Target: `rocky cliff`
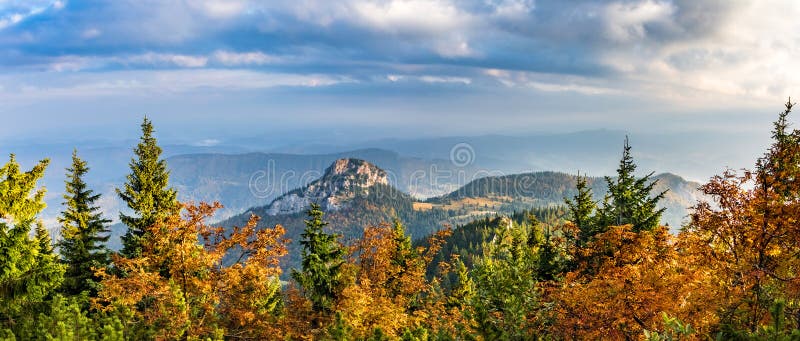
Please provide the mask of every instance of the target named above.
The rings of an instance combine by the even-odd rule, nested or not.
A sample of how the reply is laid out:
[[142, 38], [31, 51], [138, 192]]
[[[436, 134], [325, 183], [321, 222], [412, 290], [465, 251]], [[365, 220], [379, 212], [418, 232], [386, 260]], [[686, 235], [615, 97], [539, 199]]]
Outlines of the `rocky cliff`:
[[390, 181], [385, 171], [366, 161], [357, 159], [347, 158], [337, 160], [326, 170], [321, 178], [302, 188], [290, 192], [274, 200], [268, 207], [266, 211], [268, 215], [291, 214], [301, 212], [307, 209], [311, 203], [317, 203], [326, 211], [335, 211], [347, 206], [349, 201], [359, 195], [368, 195], [371, 190], [375, 190], [375, 185], [389, 185]]

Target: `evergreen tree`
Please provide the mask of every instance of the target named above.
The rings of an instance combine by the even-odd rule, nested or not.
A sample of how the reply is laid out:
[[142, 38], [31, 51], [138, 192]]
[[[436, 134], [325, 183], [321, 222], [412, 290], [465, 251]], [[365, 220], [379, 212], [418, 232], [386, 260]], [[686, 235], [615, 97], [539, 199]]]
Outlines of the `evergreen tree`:
[[127, 175], [127, 181], [124, 185], [124, 189], [116, 189], [120, 197], [134, 213], [134, 215], [120, 214], [121, 221], [128, 226], [128, 232], [122, 237], [123, 247], [121, 254], [129, 258], [134, 258], [141, 254], [141, 244], [147, 228], [179, 211], [180, 207], [175, 190], [168, 187], [169, 173], [166, 162], [160, 158], [162, 151], [153, 135], [153, 127], [151, 121], [145, 118], [141, 126], [142, 134], [140, 141], [134, 151], [136, 158], [130, 161], [131, 174]]
[[421, 265], [419, 258], [412, 246], [411, 237], [406, 234], [404, 226], [399, 219], [395, 219], [393, 224], [392, 231], [395, 248], [392, 253], [390, 261], [399, 271], [388, 279], [387, 285], [390, 295], [395, 296], [405, 294], [403, 291], [404, 282], [403, 278], [408, 274], [413, 272], [415, 268]]
[[621, 159], [616, 178], [606, 177], [608, 192], [603, 207], [597, 214], [599, 226], [607, 227], [607, 226], [631, 224], [636, 232], [652, 230], [658, 226], [662, 215], [665, 209], [658, 209], [657, 204], [664, 196], [666, 191], [650, 196], [657, 181], [650, 181], [652, 172], [646, 176], [637, 179], [634, 174], [636, 167], [630, 152], [631, 148], [627, 136], [624, 143], [623, 155]]
[[[45, 192], [43, 188], [36, 189], [38, 180], [42, 177], [49, 161], [43, 160], [27, 172], [22, 172], [12, 153], [9, 162], [0, 168], [0, 324], [11, 323], [22, 313], [33, 314], [61, 283], [64, 268], [55, 260], [49, 235], [38, 219], [38, 215], [45, 206], [43, 199]], [[30, 234], [35, 227], [35, 235]]]
[[456, 258], [453, 265], [457, 278], [457, 279], [451, 290], [446, 303], [448, 307], [462, 307], [470, 303], [474, 296], [475, 292], [475, 285], [470, 274], [469, 270], [460, 258]]
[[536, 334], [537, 324], [536, 311], [542, 307], [537, 289], [538, 245], [541, 240], [538, 232], [526, 225], [514, 226], [513, 221], [504, 217], [491, 240], [484, 243], [482, 256], [478, 259], [472, 272], [475, 290], [470, 304], [474, 310], [472, 318], [474, 330], [485, 339], [498, 340], [521, 340], [532, 339]]
[[597, 205], [592, 198], [591, 188], [587, 184], [587, 177], [578, 175], [576, 187], [577, 193], [572, 199], [565, 200], [567, 206], [569, 211], [569, 219], [578, 229], [578, 234], [576, 243], [580, 246], [584, 245], [596, 234], [603, 231], [596, 223], [592, 215], [595, 210]]
[[93, 293], [96, 289], [96, 280], [92, 268], [103, 268], [109, 264], [109, 256], [108, 251], [104, 244], [109, 238], [106, 234], [110, 232], [106, 225], [112, 221], [103, 218], [95, 202], [100, 198], [100, 194], [95, 194], [82, 179], [89, 170], [87, 163], [79, 158], [75, 150], [72, 156], [72, 167], [67, 169], [66, 191], [64, 204], [65, 208], [59, 219], [61, 226], [61, 238], [58, 243], [59, 250], [62, 258], [62, 263], [66, 265], [66, 271], [62, 291], [70, 295], [76, 295], [85, 292]]
[[318, 204], [312, 204], [307, 213], [309, 220], [305, 221], [306, 228], [302, 234], [300, 243], [302, 247], [302, 271], [293, 270], [292, 277], [296, 280], [312, 303], [314, 311], [328, 313], [339, 296], [343, 286], [342, 267], [344, 263], [345, 250], [338, 242], [337, 235], [325, 233], [322, 229], [328, 224], [323, 219], [323, 213]]

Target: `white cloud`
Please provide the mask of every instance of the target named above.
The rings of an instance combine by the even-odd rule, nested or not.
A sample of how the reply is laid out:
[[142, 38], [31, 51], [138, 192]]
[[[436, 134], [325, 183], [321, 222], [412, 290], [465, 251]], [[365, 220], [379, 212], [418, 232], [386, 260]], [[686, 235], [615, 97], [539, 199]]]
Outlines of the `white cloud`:
[[198, 68], [206, 66], [208, 62], [208, 57], [204, 56], [183, 55], [179, 54], [157, 53], [150, 52], [143, 54], [130, 56], [122, 59], [123, 62], [133, 64], [167, 65], [174, 66], [192, 68]]
[[308, 75], [260, 72], [248, 70], [202, 69], [189, 70], [160, 70], [112, 71], [100, 73], [62, 73], [10, 74], [0, 75], [0, 84], [8, 84], [0, 93], [0, 99], [4, 101], [40, 101], [53, 98], [93, 98], [101, 96], [119, 96], [162, 95], [211, 90], [222, 92], [232, 92], [253, 89], [265, 89], [279, 87], [322, 87], [355, 81], [345, 76], [321, 75], [312, 74]]
[[471, 79], [464, 77], [457, 77], [439, 76], [435, 76], [426, 75], [418, 78], [423, 82], [430, 83], [458, 83], [468, 85], [472, 83]]
[[535, 8], [535, 0], [488, 0], [487, 3], [493, 7], [495, 16], [506, 19], [515, 20], [521, 20], [528, 19], [530, 14]]
[[84, 39], [92, 39], [97, 37], [101, 35], [102, 33], [99, 29], [95, 28], [89, 28], [91, 29], [87, 29], [82, 32], [81, 37]]
[[226, 19], [234, 17], [244, 12], [248, 5], [248, 1], [238, 0], [193, 0], [186, 3], [210, 17], [220, 19]]
[[18, 13], [14, 13], [6, 16], [2, 18], [0, 18], [0, 29], [4, 29], [5, 28], [16, 24], [22, 21], [25, 17], [25, 15]]
[[671, 3], [664, 1], [660, 1], [646, 0], [646, 1], [623, 3], [615, 2], [606, 6], [604, 16], [606, 23], [606, 33], [611, 40], [625, 42], [633, 40], [646, 38], [647, 34], [647, 30], [646, 25], [651, 24], [674, 25], [672, 21], [672, 17], [676, 9]]
[[259, 51], [253, 52], [247, 52], [241, 53], [218, 50], [213, 55], [213, 59], [217, 62], [223, 65], [229, 66], [252, 65], [262, 65], [276, 62], [280, 60], [280, 58], [273, 56], [271, 56]]
[[194, 146], [203, 147], [211, 147], [219, 145], [221, 141], [217, 139], [203, 139], [193, 144]]
[[472, 84], [472, 79], [465, 77], [442, 76], [434, 75], [402, 75], [390, 74], [385, 77], [391, 82], [410, 81], [415, 81], [419, 82], [435, 84], [440, 83], [450, 83], [468, 85]]
[[471, 20], [467, 12], [463, 12], [452, 2], [441, 0], [392, 0], [383, 2], [361, 1], [353, 3], [353, 7], [360, 20], [365, 24], [384, 31], [395, 33], [444, 33], [450, 30], [461, 28]]
[[800, 14], [800, 2], [762, 1], [738, 4], [729, 12], [714, 18], [716, 26], [707, 35], [668, 40], [647, 40], [647, 29], [643, 22], [657, 21], [675, 23], [670, 17], [680, 15], [673, 9], [669, 9], [667, 5], [649, 1], [644, 1], [628, 7], [628, 17], [613, 31], [618, 42], [630, 40], [630, 44], [599, 51], [598, 61], [619, 73], [619, 77], [643, 96], [659, 98], [678, 103], [682, 106], [717, 106], [721, 103], [772, 103], [800, 93], [800, 80], [792, 76], [800, 73], [800, 23], [796, 19]]

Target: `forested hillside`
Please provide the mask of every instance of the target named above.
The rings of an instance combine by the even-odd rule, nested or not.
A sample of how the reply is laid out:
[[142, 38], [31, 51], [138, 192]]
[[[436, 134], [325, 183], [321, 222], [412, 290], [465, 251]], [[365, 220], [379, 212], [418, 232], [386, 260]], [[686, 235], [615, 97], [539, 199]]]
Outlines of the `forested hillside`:
[[[500, 212], [508, 213], [528, 208], [563, 204], [565, 198], [573, 197], [576, 193], [576, 184], [580, 176], [556, 172], [538, 172], [500, 176], [496, 176], [481, 178], [473, 181], [455, 191], [443, 196], [431, 198], [425, 202], [442, 206], [452, 206], [457, 203], [467, 202], [471, 199], [482, 198], [487, 203], [496, 203], [494, 209]], [[664, 173], [653, 176], [655, 192], [667, 191], [663, 200], [659, 201], [659, 207], [667, 209], [661, 220], [672, 227], [677, 231], [688, 218], [689, 212], [688, 208], [694, 203], [702, 198], [699, 183], [688, 181], [674, 174]], [[594, 200], [602, 201], [608, 191], [605, 178], [599, 177], [586, 177], [587, 184], [592, 190]]]

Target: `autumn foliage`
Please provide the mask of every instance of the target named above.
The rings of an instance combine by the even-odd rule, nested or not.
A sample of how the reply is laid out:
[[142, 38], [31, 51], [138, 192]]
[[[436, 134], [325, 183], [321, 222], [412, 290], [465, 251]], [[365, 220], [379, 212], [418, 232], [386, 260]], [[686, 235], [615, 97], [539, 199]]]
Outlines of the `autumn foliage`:
[[253, 217], [247, 225], [228, 231], [221, 227], [211, 227], [205, 222], [220, 205], [216, 204], [185, 205], [186, 215], [175, 215], [151, 227], [145, 235], [145, 241], [141, 256], [132, 259], [115, 256], [113, 260], [116, 267], [113, 274], [100, 269], [102, 287], [93, 303], [96, 309], [125, 316], [126, 328], [159, 339], [174, 339], [185, 336], [192, 338], [247, 338], [274, 336], [273, 323], [281, 313], [281, 302], [279, 258], [286, 253], [285, 242], [281, 239], [284, 232], [282, 227], [255, 229], [258, 218]]

